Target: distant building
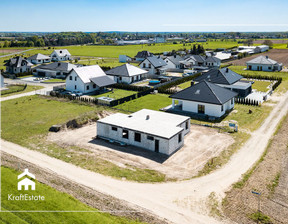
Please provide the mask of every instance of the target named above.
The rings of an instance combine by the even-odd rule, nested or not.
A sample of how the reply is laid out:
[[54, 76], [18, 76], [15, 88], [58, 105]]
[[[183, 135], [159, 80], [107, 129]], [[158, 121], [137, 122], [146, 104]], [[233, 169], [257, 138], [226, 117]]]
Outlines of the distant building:
[[166, 41], [167, 40], [163, 37], [155, 37], [154, 40], [155, 43], [165, 43]]
[[212, 69], [198, 77], [193, 80], [196, 82], [201, 82], [205, 80], [212, 83], [216, 84], [220, 86], [238, 93], [238, 96], [242, 97], [246, 97], [248, 95], [252, 92], [252, 83], [248, 81], [240, 81], [243, 77], [235, 72], [231, 70], [228, 68], [223, 68], [221, 69]]
[[126, 55], [119, 55], [119, 61], [120, 63], [124, 63], [132, 61], [132, 58]]
[[128, 84], [145, 79], [148, 72], [147, 71], [137, 67], [130, 64], [126, 64], [119, 66], [111, 69], [111, 70], [105, 72], [108, 76], [112, 77], [113, 80], [118, 83], [124, 83]]
[[51, 62], [51, 58], [48, 56], [38, 53], [39, 54], [36, 54], [26, 59], [30, 62], [34, 64], [38, 64], [49, 63]]
[[181, 66], [180, 64], [181, 69], [182, 68], [191, 68], [195, 66], [199, 66], [211, 68], [219, 68], [221, 65], [221, 60], [213, 56], [192, 55], [191, 55], [190, 56], [185, 59], [186, 60], [180, 61]]
[[270, 72], [277, 71], [281, 71], [282, 69], [282, 63], [278, 63], [277, 61], [271, 59], [267, 56], [260, 56], [258, 57], [246, 62], [247, 68], [247, 70], [262, 71], [266, 71]]
[[108, 86], [115, 84], [115, 83], [111, 78], [107, 76], [103, 70], [101, 69], [99, 65], [93, 65], [91, 66], [87, 66], [75, 68], [70, 72], [66, 79], [66, 90], [71, 91], [78, 91], [84, 94], [84, 93], [88, 93], [96, 91], [103, 89]]
[[153, 54], [148, 51], [141, 51], [140, 53], [139, 51], [135, 57], [136, 62], [137, 61], [141, 61], [145, 60], [145, 58], [153, 56]]
[[267, 45], [259, 45], [261, 46], [256, 46], [255, 50], [253, 51], [256, 53], [261, 53], [265, 52], [269, 50], [269, 46]]
[[31, 66], [34, 64], [32, 64], [27, 60], [21, 57], [22, 56], [17, 56], [17, 57], [9, 59], [10, 60], [5, 61], [6, 71], [7, 73], [16, 74], [26, 72], [30, 72], [31, 70]]
[[[222, 117], [226, 112], [234, 108], [234, 99], [238, 94], [234, 92], [214, 84], [206, 81], [202, 81], [170, 96], [172, 99], [172, 109], [176, 109], [180, 111], [194, 113], [194, 114], [205, 115], [218, 118]], [[176, 101], [179, 103], [176, 106]]]
[[147, 71], [148, 71], [148, 73], [153, 75], [156, 74], [158, 75], [163, 73], [167, 68], [166, 67], [167, 63], [159, 56], [151, 56], [149, 57], [148, 57], [139, 64], [139, 67]]
[[80, 66], [81, 65], [77, 65], [65, 62], [53, 62], [55, 63], [47, 64], [43, 64], [33, 68], [33, 75], [45, 77], [61, 78], [65, 78], [73, 68], [76, 68]]
[[104, 118], [97, 121], [97, 137], [110, 140], [111, 142], [115, 141], [121, 144], [126, 144], [135, 146], [159, 153], [170, 155], [179, 149], [184, 145], [184, 137], [190, 130], [190, 118], [185, 116], [176, 115], [169, 113], [162, 112], [151, 110], [143, 109], [130, 115], [119, 113], [117, 113]]
[[66, 49], [61, 49], [57, 50], [54, 50], [51, 54], [50, 56], [52, 61], [64, 61], [71, 60], [71, 56], [70, 52]]

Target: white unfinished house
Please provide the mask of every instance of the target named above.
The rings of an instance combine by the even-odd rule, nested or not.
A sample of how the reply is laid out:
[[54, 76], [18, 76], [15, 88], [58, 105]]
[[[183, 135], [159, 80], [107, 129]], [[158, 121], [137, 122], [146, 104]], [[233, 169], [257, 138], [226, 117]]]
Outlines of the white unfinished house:
[[190, 130], [190, 118], [185, 116], [178, 115], [146, 109], [143, 109], [130, 115], [119, 113], [117, 113], [104, 118], [97, 121], [97, 137], [114, 142], [136, 146], [142, 148], [152, 151], [170, 155], [183, 146], [184, 142], [184, 137]]
[[[214, 84], [206, 81], [202, 81], [170, 96], [172, 99], [172, 109], [185, 112], [202, 115], [206, 115], [217, 118], [221, 117], [228, 111], [234, 108], [234, 99], [237, 95], [237, 93]], [[176, 101], [179, 103], [176, 106]]]
[[115, 84], [115, 82], [105, 74], [105, 72], [101, 69], [99, 65], [94, 65], [90, 66], [86, 66], [82, 67], [74, 68], [72, 70], [69, 74], [66, 79], [66, 90], [71, 91], [78, 91], [84, 94], [92, 92], [103, 89], [108, 86]]
[[66, 49], [61, 49], [57, 50], [54, 50], [51, 54], [50, 56], [52, 61], [64, 61], [71, 60], [71, 56], [70, 52]]
[[36, 54], [26, 59], [30, 62], [34, 64], [38, 64], [49, 63], [51, 62], [51, 58], [48, 56], [38, 53], [39, 54]]
[[130, 64], [125, 64], [120, 66], [110, 69], [112, 70], [106, 71], [106, 74], [112, 78], [115, 82], [120, 83], [124, 83], [128, 84], [142, 80], [146, 78], [147, 76], [147, 71], [137, 67]]
[[277, 71], [281, 71], [282, 69], [282, 64], [277, 62], [277, 61], [271, 59], [267, 56], [260, 56], [246, 62], [247, 68], [247, 70], [260, 71], [266, 71], [270, 72]]

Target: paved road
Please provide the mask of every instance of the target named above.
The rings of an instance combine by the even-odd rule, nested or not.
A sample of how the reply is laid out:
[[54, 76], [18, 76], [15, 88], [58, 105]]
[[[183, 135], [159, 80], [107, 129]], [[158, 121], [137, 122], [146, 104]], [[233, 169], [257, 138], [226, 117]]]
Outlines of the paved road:
[[37, 152], [6, 141], [1, 140], [2, 147], [1, 150], [34, 164], [42, 168], [51, 170], [57, 174], [83, 185], [87, 186], [101, 192], [140, 206], [154, 213], [175, 223], [187, 224], [200, 223], [220, 223], [206, 214], [207, 208], [205, 204], [208, 196], [211, 192], [215, 192], [217, 196], [222, 197], [225, 195], [225, 191], [235, 182], [260, 158], [268, 144], [269, 139], [273, 136], [278, 124], [288, 111], [288, 92], [279, 98], [279, 102], [273, 109], [268, 117], [257, 131], [253, 132], [251, 137], [241, 148], [238, 152], [234, 154], [228, 163], [220, 169], [208, 175], [202, 177], [184, 181], [165, 183], [152, 184], [146, 183], [138, 183], [118, 180], [89, 171]]

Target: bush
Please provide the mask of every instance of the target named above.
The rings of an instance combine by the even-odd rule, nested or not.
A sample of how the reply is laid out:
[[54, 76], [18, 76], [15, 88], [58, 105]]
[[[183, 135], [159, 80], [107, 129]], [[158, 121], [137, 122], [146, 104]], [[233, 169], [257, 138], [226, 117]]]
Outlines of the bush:
[[150, 89], [149, 87], [137, 86], [127, 84], [121, 83], [117, 83], [113, 85], [113, 88], [128, 90], [136, 91], [140, 92], [145, 91]]

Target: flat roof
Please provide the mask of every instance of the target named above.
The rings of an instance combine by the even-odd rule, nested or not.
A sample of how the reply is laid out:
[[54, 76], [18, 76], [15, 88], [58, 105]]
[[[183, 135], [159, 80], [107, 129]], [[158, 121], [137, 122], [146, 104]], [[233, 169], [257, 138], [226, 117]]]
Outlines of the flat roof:
[[[120, 113], [117, 113], [104, 118], [97, 121], [98, 122], [120, 127], [144, 133], [169, 139], [177, 134], [183, 130], [183, 128], [177, 126], [181, 124], [191, 117], [178, 115], [146, 109], [143, 109], [139, 111], [129, 115]], [[150, 117], [147, 119], [148, 115]]]

